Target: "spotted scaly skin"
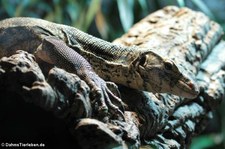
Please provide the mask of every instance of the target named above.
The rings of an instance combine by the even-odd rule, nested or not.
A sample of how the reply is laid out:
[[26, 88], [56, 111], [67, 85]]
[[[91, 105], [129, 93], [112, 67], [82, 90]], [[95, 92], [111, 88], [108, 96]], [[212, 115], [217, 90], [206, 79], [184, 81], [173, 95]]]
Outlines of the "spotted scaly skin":
[[[14, 53], [18, 49], [22, 49], [31, 53], [35, 52], [37, 48], [43, 41], [47, 37], [51, 36], [56, 37], [64, 42], [69, 47], [74, 50], [87, 60], [98, 75], [105, 80], [109, 80], [135, 89], [148, 91], [155, 93], [169, 93], [188, 98], [194, 98], [198, 95], [199, 91], [198, 87], [192, 79], [185, 71], [181, 71], [174, 62], [155, 53], [148, 49], [140, 49], [137, 47], [126, 47], [118, 45], [96, 38], [81, 31], [73, 27], [58, 24], [39, 19], [29, 18], [10, 18], [12, 19], [7, 19], [0, 22], [0, 57], [4, 56], [8, 56]], [[61, 67], [66, 68], [66, 65]]]
[[[122, 118], [123, 118], [123, 114], [120, 109], [111, 102], [110, 97], [113, 98], [113, 101], [116, 101], [122, 105], [122, 101], [110, 91], [107, 87], [106, 82], [95, 73], [90, 64], [87, 60], [78, 53], [72, 49], [67, 46], [64, 42], [56, 37], [55, 37], [50, 36], [45, 38], [40, 46], [38, 47], [36, 53], [35, 51], [35, 56], [39, 57], [40, 58], [44, 61], [57, 66], [58, 67], [62, 68], [69, 72], [76, 74], [83, 80], [86, 82], [91, 89], [91, 93], [92, 99], [96, 100], [98, 104], [98, 113], [102, 114], [99, 118], [105, 120], [103, 121], [107, 121], [108, 108], [108, 106], [111, 111], [111, 112], [116, 114]], [[92, 103], [95, 104], [95, 102]]]

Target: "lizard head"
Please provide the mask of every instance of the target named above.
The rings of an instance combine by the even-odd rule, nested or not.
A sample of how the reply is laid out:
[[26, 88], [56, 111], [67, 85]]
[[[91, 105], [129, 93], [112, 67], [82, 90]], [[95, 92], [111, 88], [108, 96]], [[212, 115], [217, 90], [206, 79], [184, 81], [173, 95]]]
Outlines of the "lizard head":
[[142, 53], [131, 63], [134, 68], [136, 72], [142, 80], [141, 81], [142, 90], [144, 90], [155, 93], [169, 93], [183, 97], [188, 98], [195, 98], [199, 93], [199, 89], [197, 85], [188, 73], [183, 70], [176, 65], [174, 61], [164, 58], [163, 58], [157, 54], [151, 51], [146, 52]]

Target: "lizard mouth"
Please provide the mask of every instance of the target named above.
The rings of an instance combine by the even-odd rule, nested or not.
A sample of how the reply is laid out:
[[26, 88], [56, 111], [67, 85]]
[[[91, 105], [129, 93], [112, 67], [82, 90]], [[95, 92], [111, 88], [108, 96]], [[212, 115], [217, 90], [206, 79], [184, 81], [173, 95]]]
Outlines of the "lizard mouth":
[[180, 85], [176, 86], [180, 89], [181, 89], [181, 93], [183, 91], [182, 95], [184, 96], [182, 97], [189, 98], [193, 98], [197, 97], [197, 96], [199, 93], [199, 88], [195, 83], [191, 81], [187, 82], [183, 80], [179, 80], [178, 82], [179, 82], [178, 84]]

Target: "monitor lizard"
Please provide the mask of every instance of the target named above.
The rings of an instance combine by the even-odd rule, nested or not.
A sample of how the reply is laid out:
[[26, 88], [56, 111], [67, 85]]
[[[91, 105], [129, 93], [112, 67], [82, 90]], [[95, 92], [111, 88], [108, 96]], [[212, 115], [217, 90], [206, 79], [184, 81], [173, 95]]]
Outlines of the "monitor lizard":
[[76, 28], [43, 20], [41, 19], [21, 17], [11, 18], [0, 21], [0, 57], [12, 55], [16, 50], [21, 49], [34, 54], [46, 62], [51, 63], [68, 71], [75, 73], [86, 81], [89, 86], [96, 92], [101, 105], [101, 109], [108, 110], [108, 106], [111, 109], [119, 109], [109, 99], [114, 98], [120, 101], [120, 99], [114, 95], [112, 93], [105, 84], [105, 79], [134, 89], [148, 91], [154, 93], [169, 93], [187, 98], [194, 98], [199, 94], [199, 90], [198, 86], [185, 70], [181, 71], [175, 62], [154, 52], [149, 49], [142, 49], [136, 46], [128, 47], [111, 43], [95, 37], [81, 31]]

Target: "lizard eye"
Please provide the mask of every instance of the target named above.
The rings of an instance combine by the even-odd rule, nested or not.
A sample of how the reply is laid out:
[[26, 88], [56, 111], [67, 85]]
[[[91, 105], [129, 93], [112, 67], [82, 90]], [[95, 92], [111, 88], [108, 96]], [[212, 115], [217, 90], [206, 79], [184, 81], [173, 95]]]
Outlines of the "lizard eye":
[[168, 70], [172, 70], [173, 66], [173, 65], [172, 61], [168, 61], [168, 60], [164, 62], [165, 69]]
[[146, 62], [147, 56], [145, 55], [143, 56], [142, 56], [139, 62], [139, 65], [144, 66]]

